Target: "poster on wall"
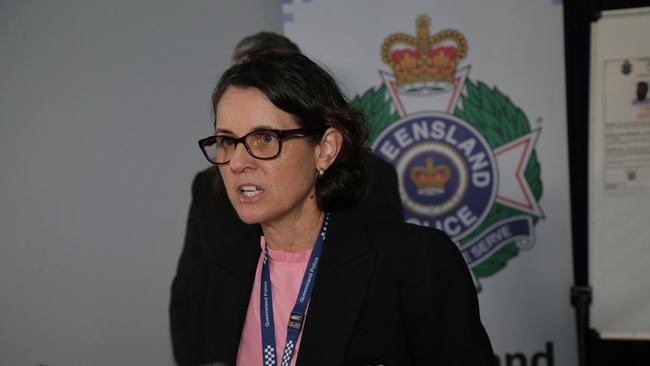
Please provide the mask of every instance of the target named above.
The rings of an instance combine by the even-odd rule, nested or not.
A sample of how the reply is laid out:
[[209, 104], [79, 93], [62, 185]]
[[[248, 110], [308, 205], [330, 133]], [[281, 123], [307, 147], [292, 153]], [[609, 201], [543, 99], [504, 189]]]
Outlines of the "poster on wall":
[[609, 60], [605, 61], [605, 110], [604, 129], [605, 133], [604, 156], [604, 189], [609, 194], [615, 193], [642, 194], [650, 192], [650, 97], [649, 93], [650, 79], [650, 57], [640, 58]]
[[456, 242], [472, 272], [479, 295], [481, 314], [500, 365], [573, 365], [577, 363], [573, 312], [568, 297], [572, 281], [568, 162], [565, 109], [562, 7], [557, 1], [523, 3], [513, 0], [490, 1], [402, 1], [284, 0], [283, 5], [285, 34], [297, 43], [305, 53], [331, 71], [353, 103], [368, 119], [370, 134], [368, 145], [376, 155], [393, 164], [397, 172], [406, 222], [442, 229]]
[[650, 122], [650, 44], [647, 40], [647, 30], [650, 23], [650, 7], [603, 11], [598, 21], [592, 23], [589, 137], [589, 219], [589, 281], [593, 289], [593, 299], [590, 309], [590, 326], [604, 339], [650, 340], [650, 283], [646, 280], [650, 269], [650, 228], [647, 223], [650, 212]]

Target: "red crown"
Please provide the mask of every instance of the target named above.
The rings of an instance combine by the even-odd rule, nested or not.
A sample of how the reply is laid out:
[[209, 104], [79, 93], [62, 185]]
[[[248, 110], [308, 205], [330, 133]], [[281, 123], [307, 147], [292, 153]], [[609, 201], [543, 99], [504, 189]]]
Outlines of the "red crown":
[[[425, 15], [421, 15], [416, 19], [417, 37], [402, 33], [394, 33], [389, 35], [382, 44], [381, 52], [383, 61], [392, 68], [396, 78], [396, 82], [401, 91], [408, 93], [419, 93], [428, 91], [445, 90], [453, 86], [456, 70], [459, 63], [467, 54], [467, 43], [463, 35], [455, 30], [449, 29], [430, 36], [431, 20]], [[403, 46], [401, 48], [395, 47], [399, 45]]]
[[440, 164], [434, 166], [433, 159], [428, 157], [426, 160], [426, 166], [416, 166], [412, 168], [410, 173], [412, 181], [415, 183], [419, 194], [427, 196], [432, 196], [445, 193], [445, 185], [450, 177], [450, 169], [445, 165]]

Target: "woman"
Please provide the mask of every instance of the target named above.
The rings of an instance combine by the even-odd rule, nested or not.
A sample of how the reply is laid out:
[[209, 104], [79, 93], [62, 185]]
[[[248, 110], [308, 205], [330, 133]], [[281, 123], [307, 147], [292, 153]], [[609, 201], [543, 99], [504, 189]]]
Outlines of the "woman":
[[223, 226], [217, 230], [218, 244], [204, 255], [204, 261], [193, 269], [192, 289], [185, 300], [172, 302], [172, 328], [177, 360], [181, 364], [205, 364], [220, 362], [230, 365], [368, 365], [492, 365], [493, 356], [488, 338], [480, 322], [476, 294], [465, 263], [453, 243], [441, 231], [364, 216], [353, 207], [365, 191], [366, 178], [362, 144], [368, 134], [363, 116], [351, 109], [332, 78], [312, 61], [299, 54], [267, 54], [232, 67], [223, 74], [212, 96], [215, 118], [215, 135], [199, 141], [206, 157], [219, 168], [223, 186], [241, 221], [259, 227], [235, 233]]

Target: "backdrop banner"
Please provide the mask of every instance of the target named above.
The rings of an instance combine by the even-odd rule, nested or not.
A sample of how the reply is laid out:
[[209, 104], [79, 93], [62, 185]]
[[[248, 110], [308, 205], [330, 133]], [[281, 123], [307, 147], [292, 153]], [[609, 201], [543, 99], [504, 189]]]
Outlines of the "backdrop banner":
[[371, 132], [368, 146], [379, 156], [396, 166], [406, 222], [438, 228], [446, 232], [458, 245], [474, 277], [480, 301], [482, 317], [501, 365], [577, 365], [574, 317], [569, 298], [572, 275], [567, 136], [564, 85], [563, 20], [561, 1], [522, 2], [517, 0], [473, 1], [443, 0], [436, 1], [354, 0], [283, 0], [285, 34], [307, 54], [332, 72], [355, 106], [366, 114]]

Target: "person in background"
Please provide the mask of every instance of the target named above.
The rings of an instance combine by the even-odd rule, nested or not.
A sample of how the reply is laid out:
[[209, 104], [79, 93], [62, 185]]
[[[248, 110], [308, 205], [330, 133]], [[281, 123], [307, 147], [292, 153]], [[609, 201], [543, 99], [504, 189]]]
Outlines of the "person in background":
[[352, 109], [329, 74], [301, 53], [263, 53], [231, 67], [222, 76], [212, 95], [215, 120], [215, 134], [198, 142], [206, 158], [218, 167], [217, 185], [224, 192], [240, 220], [249, 225], [235, 228], [226, 220], [204, 222], [190, 213], [187, 226], [199, 224], [195, 239], [204, 243], [193, 261], [180, 261], [170, 308], [175, 358], [180, 365], [196, 365], [220, 362], [230, 365], [482, 365], [494, 363], [490, 341], [480, 321], [477, 296], [467, 266], [455, 245], [442, 232], [389, 219], [356, 203], [366, 198], [368, 152], [362, 146], [368, 134], [364, 116]]
[[300, 48], [293, 42], [284, 36], [273, 32], [264, 31], [245, 37], [239, 41], [234, 50], [231, 60], [233, 64], [241, 63], [249, 59], [249, 57], [265, 53], [272, 52], [280, 53], [281, 52], [286, 52], [301, 53]]

